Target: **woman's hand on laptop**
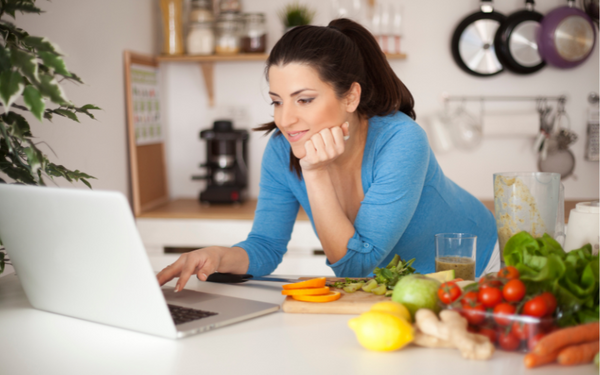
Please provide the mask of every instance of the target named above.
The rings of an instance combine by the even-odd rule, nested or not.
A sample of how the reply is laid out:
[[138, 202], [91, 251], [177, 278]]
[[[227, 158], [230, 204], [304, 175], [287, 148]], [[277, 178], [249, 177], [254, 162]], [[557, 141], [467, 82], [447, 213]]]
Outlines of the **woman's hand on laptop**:
[[195, 273], [201, 281], [206, 281], [209, 275], [217, 271], [224, 272], [244, 273], [247, 270], [249, 262], [247, 254], [242, 248], [237, 247], [231, 248], [219, 246], [212, 246], [182, 254], [176, 261], [162, 270], [157, 275], [158, 282], [161, 286], [168, 282], [174, 278], [179, 277], [175, 287], [175, 292], [181, 291], [185, 286], [190, 277]]

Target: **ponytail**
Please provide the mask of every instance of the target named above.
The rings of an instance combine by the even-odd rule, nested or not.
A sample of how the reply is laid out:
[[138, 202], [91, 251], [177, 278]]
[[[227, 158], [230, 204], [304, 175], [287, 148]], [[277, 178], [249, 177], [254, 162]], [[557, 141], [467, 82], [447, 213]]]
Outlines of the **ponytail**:
[[[393, 71], [373, 35], [361, 25], [348, 19], [335, 19], [326, 27], [308, 25], [296, 27], [284, 34], [271, 51], [265, 69], [267, 80], [270, 67], [274, 65], [281, 66], [291, 63], [299, 63], [309, 65], [317, 71], [322, 81], [331, 84], [340, 100], [346, 95], [355, 81], [361, 85], [361, 96], [357, 111], [358, 115], [367, 119], [376, 116], [385, 116], [399, 111], [415, 119], [414, 100], [410, 92]], [[298, 160], [290, 151], [290, 170], [294, 171], [301, 179], [301, 171]], [[276, 129], [275, 123], [271, 122], [253, 129], [270, 132]]]

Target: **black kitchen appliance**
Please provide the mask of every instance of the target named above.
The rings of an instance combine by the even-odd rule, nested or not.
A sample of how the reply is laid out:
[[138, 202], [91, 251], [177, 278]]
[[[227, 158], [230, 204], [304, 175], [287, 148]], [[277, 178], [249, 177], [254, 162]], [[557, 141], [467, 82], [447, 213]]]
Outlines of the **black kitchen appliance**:
[[232, 122], [228, 120], [218, 120], [213, 123], [213, 128], [200, 131], [200, 138], [206, 140], [206, 162], [199, 166], [206, 168], [206, 176], [192, 176], [193, 180], [205, 179], [207, 183], [206, 189], [200, 193], [199, 200], [204, 203], [240, 203], [244, 201], [248, 178], [247, 159], [247, 142], [249, 138], [249, 134], [247, 130], [233, 128]]

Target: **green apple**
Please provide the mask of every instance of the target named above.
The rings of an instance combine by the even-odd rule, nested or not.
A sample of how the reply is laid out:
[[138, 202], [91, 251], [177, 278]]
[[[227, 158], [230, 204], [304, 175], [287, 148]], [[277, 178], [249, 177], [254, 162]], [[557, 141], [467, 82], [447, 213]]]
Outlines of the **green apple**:
[[437, 292], [441, 284], [440, 282], [431, 278], [421, 275], [409, 275], [400, 279], [394, 288], [391, 300], [403, 304], [409, 311], [413, 319], [417, 310], [421, 308], [426, 308], [432, 310], [437, 313], [440, 309]]

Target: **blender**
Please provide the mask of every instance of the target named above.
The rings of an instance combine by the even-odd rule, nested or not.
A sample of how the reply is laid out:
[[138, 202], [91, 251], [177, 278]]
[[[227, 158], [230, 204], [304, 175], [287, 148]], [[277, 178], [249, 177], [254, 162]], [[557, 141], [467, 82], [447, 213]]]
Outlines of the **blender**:
[[564, 231], [564, 189], [561, 183], [561, 175], [557, 173], [531, 172], [494, 173], [494, 198], [495, 214], [498, 233], [499, 247], [502, 255], [506, 243], [513, 235], [522, 231], [526, 231], [536, 238], [546, 233], [563, 245], [565, 236]]

